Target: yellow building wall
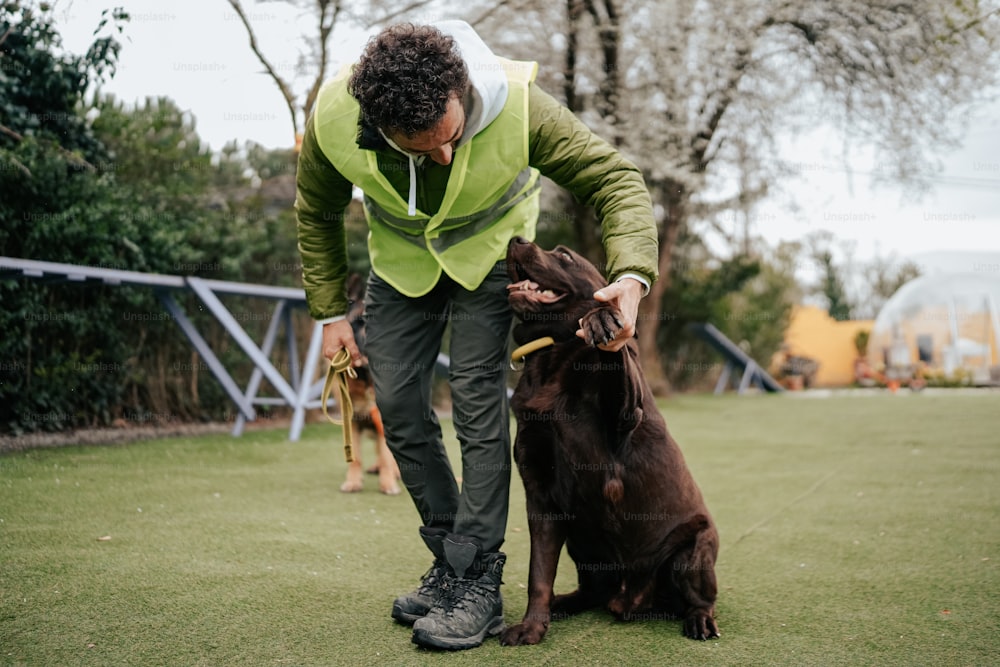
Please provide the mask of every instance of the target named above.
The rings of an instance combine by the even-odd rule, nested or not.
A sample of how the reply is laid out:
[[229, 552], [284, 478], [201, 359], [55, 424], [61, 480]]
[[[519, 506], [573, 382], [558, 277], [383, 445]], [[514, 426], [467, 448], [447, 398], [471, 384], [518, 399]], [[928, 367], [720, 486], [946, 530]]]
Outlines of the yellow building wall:
[[853, 339], [859, 330], [871, 331], [874, 321], [870, 320], [837, 321], [830, 317], [826, 310], [812, 306], [797, 306], [792, 312], [790, 324], [786, 331], [784, 340], [789, 354], [810, 357], [819, 363], [814, 385], [820, 387], [850, 386], [854, 380], [854, 362], [857, 354]]

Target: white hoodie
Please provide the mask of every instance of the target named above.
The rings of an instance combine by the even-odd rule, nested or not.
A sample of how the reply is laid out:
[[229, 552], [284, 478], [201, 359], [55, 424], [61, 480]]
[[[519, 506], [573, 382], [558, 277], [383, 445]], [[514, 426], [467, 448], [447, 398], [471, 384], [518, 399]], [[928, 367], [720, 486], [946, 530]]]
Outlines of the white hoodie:
[[[463, 101], [465, 114], [465, 129], [455, 148], [461, 146], [486, 127], [498, 116], [506, 103], [508, 92], [507, 76], [497, 57], [467, 22], [456, 20], [448, 20], [430, 24], [454, 39], [468, 69], [470, 86]], [[383, 133], [383, 137], [391, 147], [407, 156], [409, 164], [409, 182], [408, 215], [416, 215], [416, 165], [422, 163], [426, 156], [413, 156], [401, 149]]]

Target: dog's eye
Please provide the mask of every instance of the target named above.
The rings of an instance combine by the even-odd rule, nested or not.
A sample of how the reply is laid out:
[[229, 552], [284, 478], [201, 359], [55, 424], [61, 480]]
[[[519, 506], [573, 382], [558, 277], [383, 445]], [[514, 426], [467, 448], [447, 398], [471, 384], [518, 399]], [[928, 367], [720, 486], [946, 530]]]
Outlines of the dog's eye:
[[573, 263], [573, 258], [570, 252], [565, 249], [559, 248], [558, 251], [560, 258], [568, 262]]

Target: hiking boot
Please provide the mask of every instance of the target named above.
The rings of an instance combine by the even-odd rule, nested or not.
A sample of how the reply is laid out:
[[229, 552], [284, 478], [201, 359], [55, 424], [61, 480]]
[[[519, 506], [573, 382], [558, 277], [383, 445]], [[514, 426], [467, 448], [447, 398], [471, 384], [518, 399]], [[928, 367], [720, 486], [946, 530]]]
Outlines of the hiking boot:
[[413, 642], [422, 646], [445, 649], [465, 649], [480, 646], [486, 637], [499, 634], [504, 626], [500, 585], [506, 557], [502, 552], [482, 553], [479, 543], [472, 538], [451, 534], [443, 541], [446, 559], [451, 571], [439, 598], [424, 617], [414, 623]]
[[419, 533], [430, 550], [435, 556], [434, 562], [429, 570], [422, 576], [420, 586], [413, 592], [399, 597], [394, 601], [391, 616], [400, 623], [410, 625], [427, 613], [440, 596], [443, 584], [449, 572], [443, 545], [444, 538], [448, 534], [446, 530], [422, 526]]

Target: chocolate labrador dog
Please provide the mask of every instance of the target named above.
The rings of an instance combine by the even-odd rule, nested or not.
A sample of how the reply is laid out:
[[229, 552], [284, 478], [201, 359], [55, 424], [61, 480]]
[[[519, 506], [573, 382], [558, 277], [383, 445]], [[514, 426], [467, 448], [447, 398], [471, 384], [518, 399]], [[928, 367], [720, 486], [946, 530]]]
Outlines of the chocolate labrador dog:
[[[713, 612], [718, 589], [714, 569], [719, 543], [715, 525], [680, 450], [668, 432], [639, 364], [635, 339], [614, 354], [595, 347], [622, 329], [620, 310], [593, 298], [594, 292], [607, 284], [596, 268], [583, 257], [562, 245], [548, 251], [517, 237], [508, 246], [509, 303], [520, 321], [514, 330], [515, 359], [523, 358], [524, 368], [511, 400], [518, 428], [513, 452], [526, 493], [530, 544], [529, 601], [523, 621], [506, 629], [500, 640], [505, 645], [537, 644], [544, 636], [552, 619], [603, 606], [619, 619], [683, 618], [683, 634], [697, 640], [720, 636]], [[557, 565], [564, 543], [578, 571], [578, 589], [570, 594], [552, 595]], [[585, 341], [574, 334], [579, 327], [586, 333]]]

